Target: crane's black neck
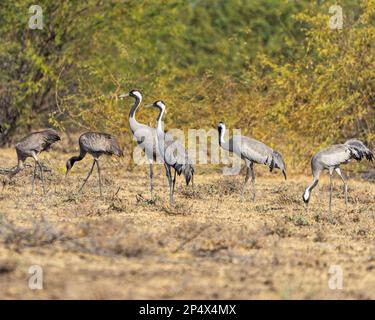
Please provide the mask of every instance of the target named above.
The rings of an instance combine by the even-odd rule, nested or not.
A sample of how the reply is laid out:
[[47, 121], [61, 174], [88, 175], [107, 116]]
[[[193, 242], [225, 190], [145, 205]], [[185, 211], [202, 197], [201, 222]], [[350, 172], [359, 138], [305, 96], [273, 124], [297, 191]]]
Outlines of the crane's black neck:
[[306, 204], [307, 203], [309, 202], [312, 190], [317, 186], [319, 179], [316, 177], [314, 177], [312, 184], [307, 187], [303, 195], [303, 200]]
[[135, 114], [141, 103], [141, 99], [139, 97], [135, 97], [135, 102], [130, 111], [129, 116], [130, 119], [135, 119]]
[[225, 141], [224, 142], [225, 127], [219, 126], [218, 128], [218, 132], [219, 138], [218, 136], [219, 144], [221, 147], [222, 145]]
[[222, 129], [221, 127], [218, 127], [218, 138], [219, 144], [221, 147], [222, 140], [221, 142], [221, 137], [222, 133], [221, 135]]
[[159, 114], [158, 118], [157, 119], [157, 125], [160, 130], [162, 130], [162, 121], [165, 111], [165, 109], [161, 107], [158, 107], [160, 111]]
[[71, 158], [68, 160], [70, 164], [71, 169], [74, 166], [75, 162], [83, 160], [84, 156], [83, 154], [78, 155], [80, 156], [75, 156]]

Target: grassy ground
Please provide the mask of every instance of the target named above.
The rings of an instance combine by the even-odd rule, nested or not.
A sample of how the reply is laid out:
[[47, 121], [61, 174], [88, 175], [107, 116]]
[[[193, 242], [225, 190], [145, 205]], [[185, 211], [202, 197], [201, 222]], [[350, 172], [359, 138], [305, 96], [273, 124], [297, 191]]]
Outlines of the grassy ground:
[[[54, 169], [47, 175], [48, 195], [43, 197], [39, 180], [35, 195], [30, 195], [32, 166], [11, 181], [1, 177], [4, 187], [0, 194], [0, 298], [105, 299], [113, 298], [140, 299], [206, 298], [211, 299], [299, 299], [364, 298], [375, 299], [375, 183], [352, 179], [349, 183], [349, 207], [345, 209], [341, 180], [335, 178], [333, 213], [328, 215], [328, 190], [327, 179], [323, 179], [313, 194], [309, 209], [305, 211], [301, 196], [311, 177], [291, 176], [285, 183], [280, 173], [271, 175], [264, 167], [256, 166], [258, 198], [256, 205], [250, 201], [250, 187], [245, 202], [238, 201], [243, 176], [224, 177], [218, 172], [205, 172], [198, 169], [194, 191], [185, 188], [181, 178], [178, 183], [175, 208], [169, 208], [167, 201], [167, 188], [163, 168], [158, 166], [155, 179], [157, 199], [155, 205], [149, 202], [147, 167], [137, 167], [131, 172], [125, 170], [120, 162], [105, 159], [103, 165], [105, 199], [99, 197], [95, 174], [82, 195], [77, 194], [78, 187], [91, 164], [89, 158], [76, 165], [67, 180], [63, 181], [64, 163], [68, 156], [58, 150], [41, 156], [46, 165]], [[28, 286], [28, 268], [32, 265], [41, 265], [44, 272], [44, 290], [30, 290]], [[328, 288], [329, 268], [338, 264], [343, 270], [343, 290], [332, 290]], [[1, 149], [2, 166], [9, 167], [15, 164], [13, 149]]]

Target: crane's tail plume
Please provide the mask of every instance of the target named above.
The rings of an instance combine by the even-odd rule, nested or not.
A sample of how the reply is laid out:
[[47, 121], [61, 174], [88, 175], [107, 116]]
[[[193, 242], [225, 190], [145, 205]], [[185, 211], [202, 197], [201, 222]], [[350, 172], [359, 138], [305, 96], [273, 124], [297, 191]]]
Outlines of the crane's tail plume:
[[51, 129], [48, 129], [41, 133], [43, 136], [43, 142], [42, 146], [45, 151], [46, 151], [50, 150], [51, 146], [56, 142], [61, 140], [61, 138], [57, 132], [55, 130]]
[[186, 185], [188, 186], [190, 182], [191, 181], [193, 180], [194, 172], [194, 166], [191, 164], [186, 164], [183, 169], [183, 174], [185, 177]]
[[191, 181], [193, 180], [194, 172], [194, 167], [192, 164], [188, 163], [184, 164], [179, 164], [175, 165], [175, 169], [178, 175], [179, 175], [183, 174], [185, 178], [186, 184], [188, 186], [190, 182]]
[[375, 158], [374, 155], [370, 149], [366, 147], [364, 143], [363, 143], [359, 140], [355, 139], [351, 139], [345, 142], [346, 143], [344, 144], [349, 146], [352, 154], [352, 157], [358, 161], [363, 160], [361, 159], [366, 158], [367, 160], [372, 162]]
[[192, 159], [190, 159], [188, 153], [182, 145], [182, 144], [177, 141], [173, 141], [175, 142], [168, 147], [168, 151], [164, 157], [169, 158], [170, 164], [172, 161], [175, 163], [173, 166], [179, 175], [183, 174], [185, 178], [186, 184], [188, 186], [194, 175], [194, 168]]
[[119, 157], [123, 157], [124, 155], [123, 150], [120, 148], [119, 148], [115, 150], [114, 153], [115, 155]]
[[279, 152], [275, 151], [273, 151], [272, 155], [272, 159], [270, 165], [269, 164], [271, 173], [272, 172], [274, 168], [280, 169], [282, 172], [285, 179], [285, 180], [287, 179], [286, 170], [286, 166], [281, 154]]
[[123, 151], [119, 145], [117, 141], [117, 140], [114, 139], [112, 144], [110, 145], [110, 149], [109, 151], [113, 154], [118, 157], [123, 157], [124, 155]]

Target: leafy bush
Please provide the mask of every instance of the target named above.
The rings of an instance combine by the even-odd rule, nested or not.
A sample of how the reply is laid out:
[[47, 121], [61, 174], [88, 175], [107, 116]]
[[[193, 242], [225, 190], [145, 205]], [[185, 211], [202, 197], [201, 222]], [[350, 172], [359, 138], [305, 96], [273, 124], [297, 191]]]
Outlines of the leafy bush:
[[[341, 1], [344, 14], [344, 29], [332, 30], [328, 27], [330, 2], [326, 1], [321, 4], [309, 1], [191, 0], [153, 1], [149, 0], [120, 2], [115, 0], [62, 1], [55, 3], [45, 0], [38, 1], [44, 12], [44, 30], [31, 30], [27, 28], [28, 8], [32, 3], [27, 0], [12, 1], [3, 0], [0, 6], [0, 16], [4, 18], [0, 26], [2, 45], [0, 49], [0, 107], [0, 120], [7, 130], [0, 143], [9, 140], [15, 132], [22, 133], [41, 126], [51, 125], [69, 132], [84, 129], [106, 130], [120, 135], [127, 146], [131, 144], [127, 118], [132, 100], [118, 101], [117, 95], [136, 87], [142, 91], [147, 103], [163, 98], [167, 105], [166, 128], [213, 128], [221, 120], [225, 121], [228, 128], [241, 128], [243, 133], [251, 135], [278, 149], [295, 168], [306, 167], [306, 161], [319, 148], [355, 136], [374, 146], [374, 76], [374, 0], [352, 1]], [[139, 119], [153, 125], [157, 114], [140, 110]]]

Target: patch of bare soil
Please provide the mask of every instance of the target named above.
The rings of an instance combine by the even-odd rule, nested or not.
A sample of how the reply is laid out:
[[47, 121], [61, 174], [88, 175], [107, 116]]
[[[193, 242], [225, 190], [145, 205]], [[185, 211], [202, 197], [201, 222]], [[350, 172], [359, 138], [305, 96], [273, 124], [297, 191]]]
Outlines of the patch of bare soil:
[[[30, 195], [32, 166], [11, 180], [0, 176], [0, 292], [0, 299], [29, 298], [70, 299], [285, 299], [375, 299], [375, 184], [370, 181], [351, 179], [349, 183], [349, 206], [345, 208], [342, 183], [339, 178], [335, 179], [333, 213], [328, 215], [328, 179], [323, 179], [314, 192], [308, 209], [302, 203], [302, 193], [312, 177], [292, 176], [285, 182], [280, 174], [269, 174], [264, 167], [256, 166], [257, 202], [251, 203], [251, 183], [246, 194], [246, 201], [240, 202], [240, 192], [244, 176], [225, 177], [219, 173], [204, 173], [198, 167], [194, 190], [183, 185], [183, 179], [178, 180], [175, 207], [168, 206], [167, 184], [162, 165], [157, 168], [155, 177], [156, 201], [150, 201], [147, 166], [135, 167], [133, 171], [128, 171], [121, 161], [103, 158], [104, 198], [100, 198], [96, 175], [92, 176], [82, 194], [78, 194], [79, 186], [90, 167], [90, 158], [76, 164], [69, 177], [64, 180], [64, 165], [68, 155], [55, 151], [41, 156], [44, 164], [53, 170], [46, 173], [48, 194], [43, 196], [39, 179], [35, 195]], [[43, 267], [43, 290], [32, 290], [28, 288], [29, 268], [32, 264]], [[333, 290], [328, 286], [331, 266], [339, 266], [343, 272], [343, 290]], [[15, 151], [3, 148], [1, 155], [3, 166], [12, 167], [15, 163]]]

